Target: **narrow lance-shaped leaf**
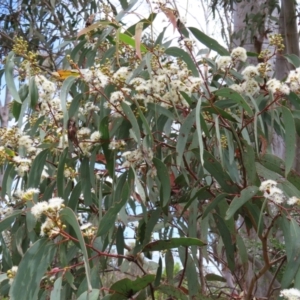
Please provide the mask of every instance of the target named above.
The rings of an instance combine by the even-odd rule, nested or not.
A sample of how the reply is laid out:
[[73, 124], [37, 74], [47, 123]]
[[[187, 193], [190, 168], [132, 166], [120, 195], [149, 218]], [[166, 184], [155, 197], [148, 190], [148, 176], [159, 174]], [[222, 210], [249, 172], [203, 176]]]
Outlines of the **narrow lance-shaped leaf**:
[[79, 242], [83, 255], [83, 257], [85, 269], [88, 286], [88, 290], [90, 291], [92, 290], [90, 268], [89, 263], [87, 250], [85, 244], [82, 233], [79, 226], [76, 215], [74, 213], [69, 207], [63, 209], [60, 213], [60, 215], [63, 221], [67, 222], [73, 229]]
[[[185, 148], [186, 144], [190, 131], [195, 121], [196, 110], [194, 109], [187, 117], [184, 122], [180, 128], [176, 146], [176, 150], [178, 154], [177, 157], [177, 164], [181, 166], [182, 158]], [[200, 112], [200, 108], [199, 106], [199, 110]], [[202, 134], [201, 137], [202, 139]]]
[[168, 170], [166, 166], [163, 162], [156, 158], [155, 159], [154, 157], [153, 162], [157, 170], [157, 175], [160, 181], [161, 185], [160, 190], [161, 204], [164, 208], [167, 204], [168, 205], [170, 199], [171, 193], [171, 189], [170, 176]]
[[254, 196], [255, 196], [258, 191], [258, 187], [254, 186], [250, 186], [242, 190], [242, 191], [240, 195], [235, 197], [231, 203], [226, 213], [226, 218], [224, 219], [228, 220], [232, 217], [237, 210], [241, 207]]
[[229, 55], [229, 52], [215, 40], [211, 38], [198, 29], [193, 27], [190, 27], [188, 28], [192, 33], [199, 41], [210, 49], [214, 50], [215, 51], [221, 55]]
[[18, 103], [22, 103], [22, 102], [18, 93], [15, 85], [13, 72], [14, 68], [14, 61], [13, 63], [14, 56], [14, 52], [10, 52], [6, 58], [5, 71], [5, 78], [6, 84], [12, 96]]
[[126, 116], [129, 120], [132, 126], [133, 132], [135, 136], [136, 141], [139, 145], [141, 141], [141, 138], [139, 126], [135, 116], [130, 107], [130, 106], [123, 102], [122, 101], [121, 105], [124, 112]]
[[71, 87], [77, 78], [73, 76], [70, 76], [64, 81], [62, 86], [61, 89], [61, 97], [60, 95], [61, 105], [64, 117], [64, 123], [63, 121], [64, 127], [64, 129], [66, 129], [68, 120], [69, 119], [67, 107], [67, 100]]
[[135, 45], [136, 53], [139, 59], [142, 59], [141, 50], [141, 37], [143, 29], [143, 23], [141, 22], [137, 24], [135, 30]]
[[181, 246], [186, 247], [192, 246], [196, 246], [201, 247], [206, 245], [205, 243], [198, 239], [194, 238], [171, 238], [173, 239], [165, 240], [159, 240], [148, 244], [143, 248], [142, 252], [151, 251], [157, 251], [166, 250], [174, 248], [177, 248]]
[[87, 27], [86, 27], [78, 32], [77, 37], [80, 37], [82, 35], [89, 33], [89, 32], [102, 27], [112, 26], [116, 28], [117, 29], [120, 27], [114, 23], [107, 21], [99, 21], [95, 23]]
[[117, 215], [121, 209], [127, 202], [129, 198], [129, 187], [127, 182], [123, 187], [122, 194], [122, 196], [119, 202], [115, 202], [114, 204], [102, 218], [100, 222], [97, 234], [97, 236], [101, 236], [107, 234], [107, 233], [111, 228], [114, 224]]
[[177, 29], [177, 19], [175, 13], [175, 11], [171, 9], [166, 7], [162, 7], [162, 10], [165, 14], [173, 26], [173, 32], [174, 34], [176, 27]]
[[295, 122], [291, 112], [289, 109], [283, 106], [282, 111], [283, 121], [285, 129], [285, 137], [284, 135], [286, 149], [285, 154], [285, 178], [288, 175], [293, 165], [294, 160], [296, 151], [296, 135]]
[[38, 293], [40, 290], [40, 282], [51, 262], [54, 256], [56, 247], [55, 244], [47, 239], [40, 239], [35, 243], [31, 246], [22, 259], [20, 264], [19, 264], [17, 273], [13, 281], [12, 286], [9, 292], [11, 299], [29, 299], [34, 300], [38, 299]]

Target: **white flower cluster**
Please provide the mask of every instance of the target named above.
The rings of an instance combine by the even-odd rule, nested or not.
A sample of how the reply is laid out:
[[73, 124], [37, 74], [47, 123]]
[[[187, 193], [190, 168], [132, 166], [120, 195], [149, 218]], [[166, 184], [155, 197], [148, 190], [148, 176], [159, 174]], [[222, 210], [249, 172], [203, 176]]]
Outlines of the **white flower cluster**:
[[299, 93], [300, 91], [300, 68], [296, 68], [295, 70], [291, 70], [287, 78], [286, 83], [288, 83], [290, 87], [290, 90], [296, 93]]
[[125, 145], [126, 147], [126, 142], [123, 140], [114, 140], [112, 141], [111, 141], [109, 145], [109, 149], [114, 150], [120, 150], [124, 149]]
[[264, 196], [265, 198], [270, 200], [277, 204], [280, 204], [287, 200], [287, 204], [290, 205], [298, 204], [300, 203], [300, 199], [294, 196], [288, 199], [287, 198], [284, 194], [282, 190], [277, 187], [277, 182], [273, 180], [268, 180], [261, 182], [261, 184], [259, 190], [263, 192], [264, 192]]
[[46, 78], [45, 76], [41, 75], [36, 75], [35, 77], [35, 81], [38, 88], [39, 94], [39, 104], [40, 114], [48, 116], [48, 117], [55, 116], [55, 119], [60, 119], [63, 117], [60, 98], [54, 96], [57, 90], [56, 84]]
[[259, 190], [264, 192], [264, 197], [276, 203], [276, 204], [280, 204], [284, 202], [286, 199], [286, 198], [282, 190], [277, 187], [277, 182], [273, 180], [268, 180], [261, 182], [261, 184]]
[[93, 224], [89, 222], [88, 223], [84, 223], [84, 224], [80, 226], [80, 230], [83, 231], [83, 235], [87, 237], [93, 237], [95, 234], [97, 228], [91, 225]]
[[231, 53], [231, 56], [234, 61], [240, 61], [245, 62], [247, 59], [247, 53], [245, 48], [241, 47], [237, 47], [233, 49]]
[[18, 175], [22, 177], [30, 170], [30, 166], [32, 162], [31, 159], [25, 158], [23, 158], [17, 155], [13, 157], [13, 160], [16, 164], [15, 170], [17, 171]]
[[259, 84], [258, 83], [254, 78], [259, 75], [259, 73], [258, 69], [254, 66], [249, 66], [244, 69], [242, 73], [243, 77], [246, 80], [241, 84], [233, 84], [229, 86], [230, 88], [239, 93], [245, 93], [246, 95], [250, 95], [252, 96], [259, 92], [260, 88]]
[[105, 103], [105, 107], [111, 109], [112, 112], [111, 113], [113, 117], [120, 117], [122, 116], [121, 112], [123, 112], [123, 110], [121, 104], [123, 102], [127, 104], [127, 105], [131, 105], [131, 103], [125, 100], [127, 95], [128, 97], [131, 91], [131, 90], [127, 88], [122, 88], [118, 91], [114, 91], [116, 92], [111, 93], [110, 97], [110, 101]]
[[133, 151], [127, 151], [122, 154], [122, 157], [126, 158], [121, 167], [123, 168], [127, 168], [132, 166], [134, 168], [139, 166], [145, 162], [151, 162], [153, 158], [153, 153], [151, 149], [146, 149], [142, 148], [144, 149], [137, 149]]
[[291, 300], [300, 300], [300, 290], [293, 288], [289, 288], [291, 289], [285, 289], [280, 292], [280, 296], [284, 298], [284, 299]]
[[97, 65], [96, 65], [94, 69], [84, 69], [80, 70], [81, 74], [83, 77], [83, 79], [93, 87], [93, 90], [99, 90], [103, 88], [107, 85], [108, 81], [108, 77], [101, 72], [99, 67], [101, 66]]
[[36, 204], [31, 208], [31, 212], [35, 217], [36, 219], [40, 219], [41, 215], [43, 214], [47, 216], [47, 217], [44, 223], [42, 224], [41, 229], [40, 235], [43, 236], [47, 235], [50, 237], [56, 236], [59, 232], [60, 231], [59, 226], [62, 225], [59, 218], [59, 212], [64, 206], [63, 202], [65, 201], [61, 198], [57, 197], [53, 198], [51, 198], [48, 202], [46, 201], [39, 202]]
[[217, 62], [218, 69], [225, 69], [233, 67], [236, 61], [240, 61], [244, 62], [247, 60], [247, 56], [246, 49], [241, 47], [238, 47], [233, 49], [230, 56], [220, 56]]
[[[92, 148], [94, 146], [99, 144], [101, 137], [101, 133], [98, 131], [94, 131], [92, 134], [90, 129], [86, 127], [82, 127], [77, 133], [78, 138], [82, 141], [79, 142], [79, 146], [84, 156], [89, 156], [91, 155], [90, 151]], [[86, 137], [91, 136], [88, 138]]]
[[270, 79], [267, 83], [267, 87], [269, 91], [273, 94], [278, 93], [288, 95], [290, 93], [290, 89], [287, 84], [285, 84], [276, 79]]
[[30, 188], [24, 191], [20, 190], [18, 190], [16, 191], [14, 195], [18, 198], [24, 201], [32, 201], [35, 194], [39, 194], [40, 192], [40, 190], [36, 188]]
[[219, 57], [219, 58], [217, 62], [218, 69], [225, 69], [229, 68], [234, 65], [233, 64], [231, 56], [223, 56]]
[[13, 266], [11, 269], [7, 270], [7, 277], [9, 278], [9, 282], [11, 285], [15, 277], [18, 270], [18, 266]]

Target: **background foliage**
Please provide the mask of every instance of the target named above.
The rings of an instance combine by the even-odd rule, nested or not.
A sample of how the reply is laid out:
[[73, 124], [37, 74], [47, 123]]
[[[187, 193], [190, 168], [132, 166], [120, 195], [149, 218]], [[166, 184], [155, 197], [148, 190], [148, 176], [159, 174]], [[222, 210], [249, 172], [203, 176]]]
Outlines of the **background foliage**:
[[[264, 297], [271, 299], [277, 298], [280, 289], [299, 288], [299, 203], [300, 193], [299, 174], [293, 170], [296, 137], [299, 133], [300, 107], [298, 69], [288, 77], [287, 84], [270, 80], [269, 60], [283, 49], [279, 35], [268, 38], [275, 51], [261, 53], [262, 65], [250, 66], [241, 54], [236, 56], [197, 28], [187, 26], [177, 17], [175, 5], [153, 3], [151, 15], [128, 27], [122, 18], [133, 13], [137, 2], [123, 0], [116, 8], [112, 3], [36, 2], [8, 3], [2, 18], [2, 53], [5, 57], [2, 75], [13, 99], [10, 106], [10, 126], [0, 129], [0, 163], [4, 173], [1, 191], [2, 204], [0, 227], [1, 257], [0, 294], [11, 299], [181, 299], [252, 299], [257, 285], [267, 284], [268, 290]], [[178, 43], [172, 43], [164, 36], [165, 28], [156, 36], [150, 28], [158, 14], [165, 14], [168, 21], [180, 35]], [[284, 139], [286, 148], [284, 160], [272, 154], [270, 144], [273, 130]], [[216, 53], [209, 58], [196, 50], [198, 41]], [[300, 64], [298, 57], [286, 54], [285, 58], [297, 68]], [[206, 266], [214, 264], [213, 273]], [[247, 53], [253, 58], [259, 54]]]

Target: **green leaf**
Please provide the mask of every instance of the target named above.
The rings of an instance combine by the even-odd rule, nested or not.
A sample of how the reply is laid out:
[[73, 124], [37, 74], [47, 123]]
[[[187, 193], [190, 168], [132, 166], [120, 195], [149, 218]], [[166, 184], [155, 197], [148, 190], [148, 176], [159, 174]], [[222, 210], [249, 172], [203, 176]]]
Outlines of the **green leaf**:
[[74, 211], [76, 211], [77, 205], [80, 197], [81, 191], [81, 182], [79, 181], [73, 189], [70, 197], [68, 203], [68, 207]]
[[50, 299], [51, 300], [56, 300], [61, 299], [62, 282], [62, 276], [59, 277], [55, 280], [53, 288], [51, 292]]
[[290, 233], [289, 231], [290, 238], [289, 240], [291, 244], [287, 246], [292, 248], [291, 249], [291, 256], [287, 263], [284, 274], [283, 275], [281, 283], [281, 289], [288, 288], [294, 279], [295, 276], [300, 266], [300, 228], [296, 221], [292, 218], [290, 221]]
[[68, 148], [69, 147], [65, 148], [61, 156], [60, 157], [58, 166], [57, 171], [57, 176], [56, 181], [57, 187], [58, 197], [64, 198], [64, 181], [65, 183], [64, 171], [66, 159], [68, 152]]
[[247, 112], [249, 116], [251, 116], [253, 115], [253, 111], [241, 95], [235, 91], [229, 88], [221, 88], [215, 92], [215, 95], [218, 96], [228, 98], [234, 101], [239, 105]]
[[175, 117], [172, 112], [165, 108], [160, 105], [153, 103], [148, 103], [147, 106], [149, 108], [154, 111], [154, 112], [158, 114], [162, 114], [168, 117], [169, 119], [174, 120], [175, 118]]
[[80, 173], [82, 190], [84, 197], [84, 201], [85, 205], [91, 205], [92, 203], [91, 192], [92, 184], [91, 186], [90, 171], [90, 167], [94, 168], [92, 167], [94, 166], [90, 166], [90, 162], [89, 158], [85, 157], [84, 158], [81, 163], [80, 169]]
[[170, 283], [172, 283], [174, 275], [174, 260], [172, 252], [173, 251], [167, 250], [165, 256], [165, 268], [167, 277], [167, 281]]
[[156, 276], [154, 284], [154, 287], [156, 287], [160, 285], [161, 278], [162, 274], [162, 260], [160, 256], [159, 258], [159, 265], [157, 269]]
[[[8, 164], [6, 167], [2, 181], [1, 197], [4, 198], [6, 194], [6, 191], [12, 191], [11, 186], [9, 183], [11, 182], [12, 185], [12, 178], [15, 176], [11, 173], [14, 173], [14, 165], [12, 164]], [[9, 192], [7, 193], [11, 194]]]
[[130, 36], [133, 36], [135, 33], [135, 29], [137, 24], [139, 23], [143, 23], [143, 31], [151, 25], [155, 19], [157, 14], [153, 13], [151, 13], [147, 19], [145, 18], [138, 21], [138, 23], [136, 23], [128, 28], [125, 33]]
[[219, 204], [219, 202], [226, 198], [227, 194], [221, 194], [217, 195], [213, 201], [208, 205], [204, 212], [202, 216], [202, 220], [203, 219]]
[[176, 146], [177, 156], [177, 164], [180, 165], [181, 165], [183, 153], [184, 153], [186, 146], [187, 140], [189, 136], [190, 131], [195, 121], [196, 109], [194, 109], [187, 117], [184, 122], [180, 128]]
[[[98, 289], [92, 289], [90, 292], [86, 291], [80, 295], [77, 299], [78, 300], [98, 300], [99, 298], [100, 290]], [[60, 298], [56, 298], [57, 300]]]
[[226, 225], [225, 221], [222, 218], [222, 217], [217, 214], [213, 214], [216, 224], [225, 247], [227, 260], [229, 269], [234, 272], [235, 266], [235, 256], [234, 258], [235, 251], [235, 247], [232, 241], [230, 231]]
[[29, 83], [29, 91], [30, 103], [30, 107], [33, 109], [35, 109], [36, 105], [37, 105], [39, 96], [38, 91], [35, 80], [35, 77], [31, 77]]
[[300, 59], [297, 55], [293, 54], [286, 54], [282, 55], [288, 60], [288, 62], [292, 64], [295, 68], [299, 68], [300, 66]]
[[[232, 181], [229, 175], [224, 170], [221, 165], [216, 159], [215, 157], [206, 151], [204, 151], [204, 168], [210, 173], [223, 189], [225, 191], [223, 192], [231, 193], [235, 193], [239, 191], [239, 189]], [[195, 152], [198, 150], [192, 150]]]
[[[135, 40], [126, 34], [120, 32], [119, 35], [119, 40], [128, 45], [133, 47], [134, 48], [135, 48], [136, 44]], [[141, 47], [141, 52], [147, 52], [147, 47], [146, 49], [145, 45], [141, 44], [140, 49]]]
[[199, 41], [210, 49], [214, 50], [215, 51], [219, 54], [225, 56], [227, 56], [231, 54], [222, 46], [215, 40], [211, 38], [205, 34], [201, 31], [196, 28], [192, 27], [188, 27], [188, 28], [192, 33], [195, 37]]
[[246, 173], [249, 185], [255, 185], [259, 183], [259, 180], [256, 171], [255, 158], [255, 154], [252, 146], [245, 142], [245, 149], [242, 155], [243, 162], [246, 169]]
[[114, 164], [113, 153], [109, 148], [110, 138], [108, 125], [109, 123], [109, 117], [107, 116], [103, 118], [100, 123], [99, 130], [101, 132], [102, 136], [102, 138], [104, 141], [102, 144], [102, 148], [105, 156], [107, 167], [109, 174], [113, 179], [114, 175]]
[[69, 118], [68, 113], [67, 107], [67, 103], [69, 92], [73, 84], [77, 79], [77, 78], [73, 76], [69, 76], [69, 77], [65, 79], [61, 88], [61, 92], [60, 96], [61, 104], [62, 109], [64, 118], [64, 129], [68, 128], [67, 127], [67, 123]]
[[[125, 244], [124, 237], [124, 231], [122, 225], [119, 225], [117, 230], [116, 237], [116, 245], [117, 253], [120, 255], [124, 255]], [[120, 266], [122, 264], [123, 260], [123, 258], [119, 258], [118, 261], [118, 266]]]
[[43, 171], [46, 161], [47, 155], [49, 154], [49, 150], [48, 149], [44, 149], [46, 150], [41, 151], [36, 157], [33, 162], [28, 176], [28, 187], [33, 188], [35, 188], [39, 186], [41, 179], [41, 175]]
[[285, 177], [287, 177], [293, 165], [294, 160], [296, 151], [296, 135], [295, 122], [291, 112], [288, 108], [282, 106], [282, 112], [283, 122], [285, 129], [285, 137], [284, 135], [286, 151], [285, 152]]
[[196, 124], [197, 132], [199, 147], [200, 158], [200, 162], [203, 167], [204, 164], [203, 154], [204, 152], [203, 137], [203, 133], [201, 123], [201, 113], [200, 115], [201, 109], [202, 99], [200, 98], [197, 103], [196, 110]]
[[170, 176], [167, 168], [165, 164], [157, 158], [153, 158], [153, 162], [156, 168], [157, 172], [157, 176], [161, 184], [160, 189], [160, 195], [161, 203], [162, 207], [163, 207], [167, 206], [170, 200], [171, 192]]
[[129, 199], [129, 195], [130, 191], [129, 188], [128, 183], [125, 183], [123, 187], [122, 194], [121, 198], [119, 202], [115, 202], [113, 206], [109, 208], [107, 212], [102, 218], [99, 225], [97, 235], [98, 236], [106, 235], [111, 228], [114, 225], [117, 215], [121, 209], [127, 202]]
[[151, 283], [155, 280], [155, 275], [149, 274], [144, 276], [133, 281], [127, 278], [120, 280], [112, 285], [109, 290], [113, 294], [111, 298], [109, 299], [114, 300], [129, 299], [135, 294], [145, 288]]
[[223, 277], [219, 275], [211, 273], [209, 273], [205, 275], [205, 279], [208, 281], [217, 281], [226, 282], [226, 279]]
[[255, 186], [250, 186], [242, 190], [240, 195], [235, 197], [234, 198], [229, 207], [226, 213], [225, 220], [229, 220], [235, 213], [235, 212], [247, 202], [254, 196], [256, 195], [259, 189]]
[[182, 49], [181, 49], [177, 47], [170, 47], [165, 50], [165, 54], [179, 58], [186, 63], [187, 67], [191, 70], [194, 77], [199, 77], [199, 74], [194, 62], [190, 55]]
[[142, 252], [168, 250], [168, 249], [177, 248], [181, 246], [186, 247], [192, 246], [196, 246], [201, 247], [206, 245], [205, 243], [198, 239], [194, 238], [188, 238], [182, 237], [184, 238], [174, 238], [167, 240], [160, 240], [147, 244], [142, 250]]
[[60, 213], [62, 220], [69, 224], [73, 229], [79, 242], [83, 254], [83, 258], [85, 269], [88, 286], [88, 290], [92, 290], [91, 281], [90, 269], [87, 251], [83, 237], [82, 233], [79, 226], [76, 215], [74, 213], [71, 209], [67, 207], [61, 210]]
[[14, 78], [13, 72], [14, 70], [14, 52], [10, 52], [6, 58], [5, 71], [5, 78], [6, 84], [14, 100], [21, 104], [22, 102], [16, 88]]
[[53, 242], [43, 238], [39, 240], [31, 246], [25, 254], [20, 263], [18, 267], [17, 273], [13, 281], [12, 286], [9, 292], [11, 299], [29, 299], [34, 300], [38, 299], [38, 293], [40, 290], [40, 282], [42, 278], [45, 274], [54, 257], [56, 246]]
[[156, 290], [162, 292], [160, 293], [166, 294], [169, 298], [171, 297], [175, 299], [182, 300], [188, 300], [188, 298], [185, 294], [182, 289], [176, 287], [171, 285], [169, 285], [163, 284], [156, 288]]
[[11, 224], [12, 226], [12, 224], [17, 216], [19, 216], [22, 212], [22, 210], [16, 210], [14, 211], [9, 215], [0, 221], [0, 233], [4, 230], [6, 230]]
[[128, 105], [124, 102], [122, 102], [121, 105], [124, 112], [126, 116], [129, 120], [132, 126], [133, 131], [135, 135], [135, 139], [138, 144], [139, 145], [141, 141], [141, 138], [139, 126], [137, 122], [136, 118], [129, 105]]
[[120, 0], [120, 2], [123, 10], [124, 8], [124, 10], [127, 9], [128, 5], [128, 4], [127, 0]]

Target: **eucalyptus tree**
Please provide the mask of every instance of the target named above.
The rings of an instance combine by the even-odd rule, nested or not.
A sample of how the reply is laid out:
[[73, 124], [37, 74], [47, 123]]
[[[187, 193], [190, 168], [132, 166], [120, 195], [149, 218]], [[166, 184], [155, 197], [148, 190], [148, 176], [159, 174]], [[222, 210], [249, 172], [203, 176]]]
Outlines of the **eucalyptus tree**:
[[[179, 20], [175, 4], [158, 2], [150, 5], [151, 13], [132, 26], [127, 26], [123, 17], [136, 13], [137, 1], [123, 1], [116, 7], [109, 2], [100, 8], [91, 6], [96, 19], [86, 17], [75, 33], [61, 33], [60, 52], [53, 60], [56, 69], [50, 72], [40, 59], [40, 53], [33, 49], [25, 34], [12, 38], [11, 50], [5, 58], [5, 80], [12, 96], [11, 113], [16, 125], [0, 129], [0, 163], [5, 171], [1, 192], [2, 199], [6, 204], [1, 211], [0, 231], [1, 257], [0, 294], [13, 299], [154, 299], [161, 297], [177, 299], [252, 299], [265, 274], [272, 276], [262, 297], [274, 300], [279, 293], [279, 282], [282, 296], [288, 299], [299, 296], [299, 224], [300, 175], [293, 170], [300, 89], [299, 70], [289, 72], [285, 83], [270, 78], [268, 65], [247, 66], [250, 53], [241, 47], [228, 50], [195, 27], [187, 27]], [[143, 36], [148, 34], [158, 14], [164, 14], [180, 36], [180, 45], [174, 46], [164, 37], [165, 29], [145, 42]], [[287, 157], [283, 160], [273, 154], [268, 144], [268, 128], [274, 126], [285, 141]], [[275, 53], [264, 52], [262, 59], [266, 60], [283, 51], [283, 41], [277, 34], [269, 38]], [[197, 49], [195, 39], [218, 54], [219, 58], [203, 56]], [[80, 13], [83, 5], [74, 5], [69, 15]], [[209, 274], [205, 268], [208, 261], [215, 266]], [[258, 267], [251, 276], [244, 276], [252, 266]], [[23, 82], [17, 86], [14, 76], [16, 71]], [[278, 233], [283, 235], [284, 242], [275, 244]], [[58, 3], [50, 2], [58, 18]], [[175, 273], [176, 260], [181, 262], [181, 269]], [[297, 61], [294, 57], [289, 60], [296, 65]]]

